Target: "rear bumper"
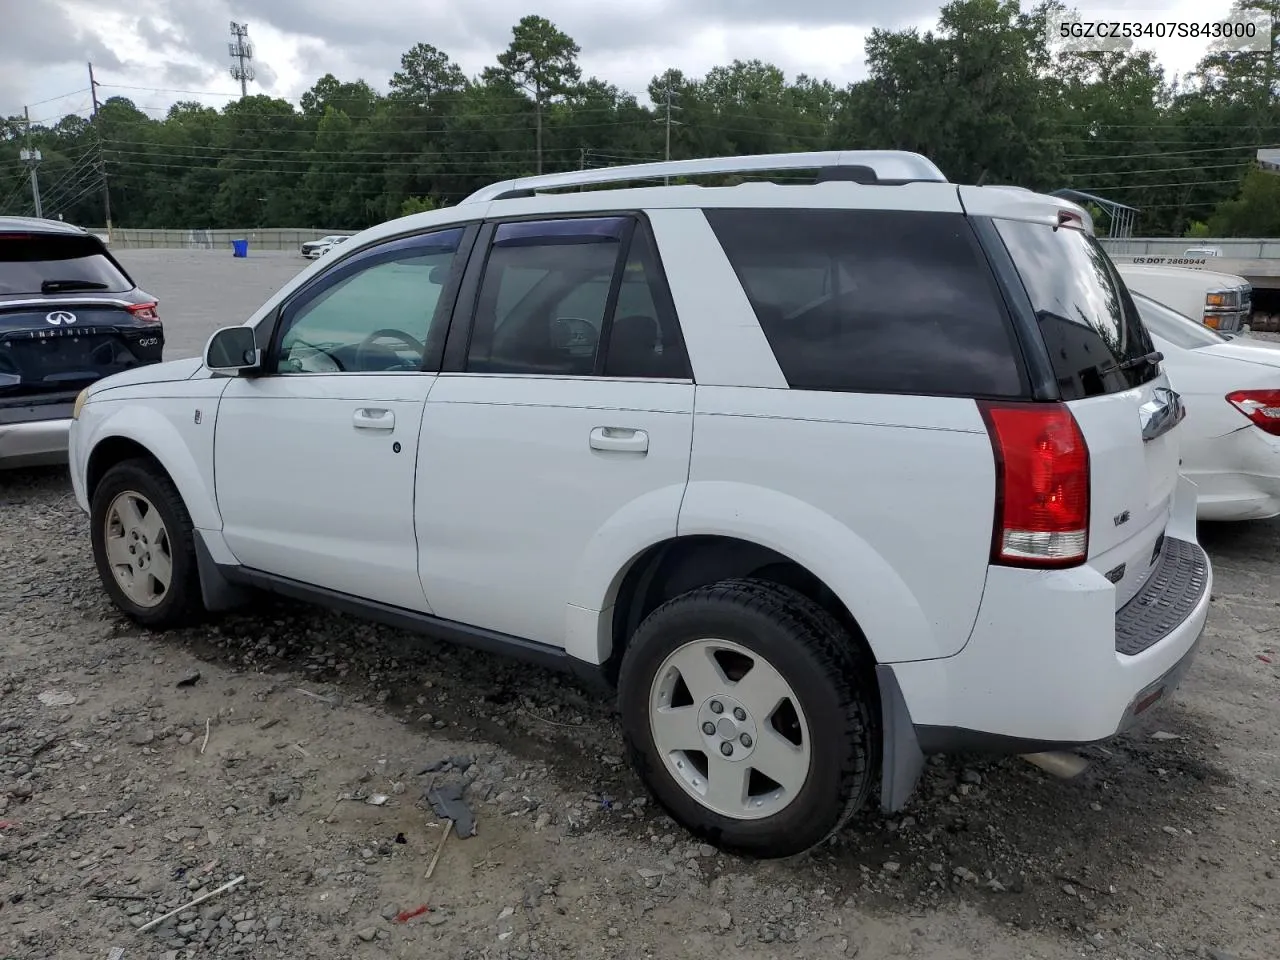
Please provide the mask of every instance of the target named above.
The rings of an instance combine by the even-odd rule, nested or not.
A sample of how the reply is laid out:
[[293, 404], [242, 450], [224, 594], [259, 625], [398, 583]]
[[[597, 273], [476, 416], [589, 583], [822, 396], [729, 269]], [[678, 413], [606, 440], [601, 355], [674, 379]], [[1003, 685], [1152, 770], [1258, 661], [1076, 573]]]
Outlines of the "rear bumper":
[[885, 807], [896, 810], [910, 793], [923, 754], [947, 752], [1029, 753], [1099, 742], [1124, 730], [1169, 695], [1187, 673], [1204, 630], [1212, 588], [1212, 570], [1207, 556], [1194, 539], [1194, 485], [1180, 479], [1179, 501], [1160, 562], [1137, 595], [1117, 612], [1113, 584], [1088, 565], [1062, 571], [1033, 571], [992, 566], [972, 636], [963, 651], [949, 658], [880, 665], [878, 670], [885, 715]]
[[1224, 436], [1207, 441], [1187, 453], [1184, 474], [1198, 486], [1198, 519], [1213, 521], [1238, 521], [1264, 519], [1280, 515], [1280, 439], [1251, 425]]
[[0, 423], [0, 468], [46, 465], [65, 463], [68, 457], [68, 437], [71, 420], [66, 418], [32, 420], [10, 423]]

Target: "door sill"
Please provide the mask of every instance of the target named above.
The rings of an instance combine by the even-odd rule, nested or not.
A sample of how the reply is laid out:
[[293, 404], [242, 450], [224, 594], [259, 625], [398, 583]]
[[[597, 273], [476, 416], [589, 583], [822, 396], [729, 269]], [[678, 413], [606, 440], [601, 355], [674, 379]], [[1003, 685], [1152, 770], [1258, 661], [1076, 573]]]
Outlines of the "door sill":
[[500, 655], [591, 680], [598, 668], [572, 657], [562, 648], [439, 618], [431, 615], [361, 598], [268, 573], [240, 566], [220, 566], [217, 571], [230, 583], [254, 588], [325, 607], [458, 645]]

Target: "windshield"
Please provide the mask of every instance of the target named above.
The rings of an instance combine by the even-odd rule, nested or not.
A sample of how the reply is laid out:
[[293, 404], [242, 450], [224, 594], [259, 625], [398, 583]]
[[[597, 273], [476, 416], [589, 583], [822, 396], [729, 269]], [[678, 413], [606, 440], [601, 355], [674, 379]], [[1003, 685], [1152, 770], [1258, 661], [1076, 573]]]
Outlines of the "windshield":
[[77, 290], [87, 290], [120, 293], [130, 291], [134, 285], [104, 253], [100, 241], [88, 235], [40, 235], [0, 233], [0, 295], [36, 295]]
[[996, 219], [995, 224], [1016, 266], [1039, 323], [1064, 398], [1073, 399], [1125, 391], [1158, 377], [1158, 365], [1140, 360], [1155, 350], [1130, 294], [1097, 239], [1077, 229], [1030, 222]]
[[1178, 347], [1192, 349], [1228, 342], [1228, 338], [1159, 302], [1140, 294], [1133, 294], [1133, 298], [1146, 325], [1152, 334]]

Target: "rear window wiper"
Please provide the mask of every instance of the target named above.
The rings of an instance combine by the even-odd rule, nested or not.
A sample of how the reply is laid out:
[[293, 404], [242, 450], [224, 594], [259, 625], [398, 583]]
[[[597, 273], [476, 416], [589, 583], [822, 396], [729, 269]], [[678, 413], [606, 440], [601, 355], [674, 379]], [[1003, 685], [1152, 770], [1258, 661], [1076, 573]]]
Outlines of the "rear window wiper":
[[1164, 355], [1159, 351], [1152, 351], [1152, 352], [1136, 357], [1131, 358], [1118, 364], [1118, 369], [1125, 371], [1148, 365], [1155, 366], [1164, 359]]
[[103, 282], [78, 279], [56, 280], [44, 280], [41, 285], [41, 293], [46, 294], [52, 293], [85, 290], [109, 290], [109, 285]]

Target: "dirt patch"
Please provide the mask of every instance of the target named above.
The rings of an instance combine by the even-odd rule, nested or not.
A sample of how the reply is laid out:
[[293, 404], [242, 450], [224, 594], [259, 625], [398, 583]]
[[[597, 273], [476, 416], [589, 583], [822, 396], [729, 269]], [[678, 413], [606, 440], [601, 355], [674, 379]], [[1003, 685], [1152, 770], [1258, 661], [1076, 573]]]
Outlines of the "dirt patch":
[[[1205, 528], [1202, 536], [1215, 562], [1215, 601], [1204, 649], [1178, 697], [1132, 735], [1086, 751], [1092, 767], [1074, 783], [1056, 782], [1022, 761], [951, 757], [933, 762], [910, 809], [892, 819], [867, 812], [830, 844], [792, 862], [754, 863], [703, 848], [653, 808], [623, 761], [613, 709], [562, 677], [303, 606], [271, 601], [203, 628], [160, 636], [138, 631], [106, 603], [88, 553], [87, 530], [61, 470], [0, 476], [0, 958], [101, 958], [121, 946], [125, 958], [225, 956], [315, 958], [442, 956], [531, 958], [653, 956], [1009, 958], [1273, 957], [1280, 938], [1280, 639], [1280, 525], [1269, 523]], [[424, 794], [457, 784], [477, 819], [475, 836], [448, 838], [430, 880], [425, 875], [443, 831]], [[138, 927], [242, 875], [241, 884], [143, 933]]]

